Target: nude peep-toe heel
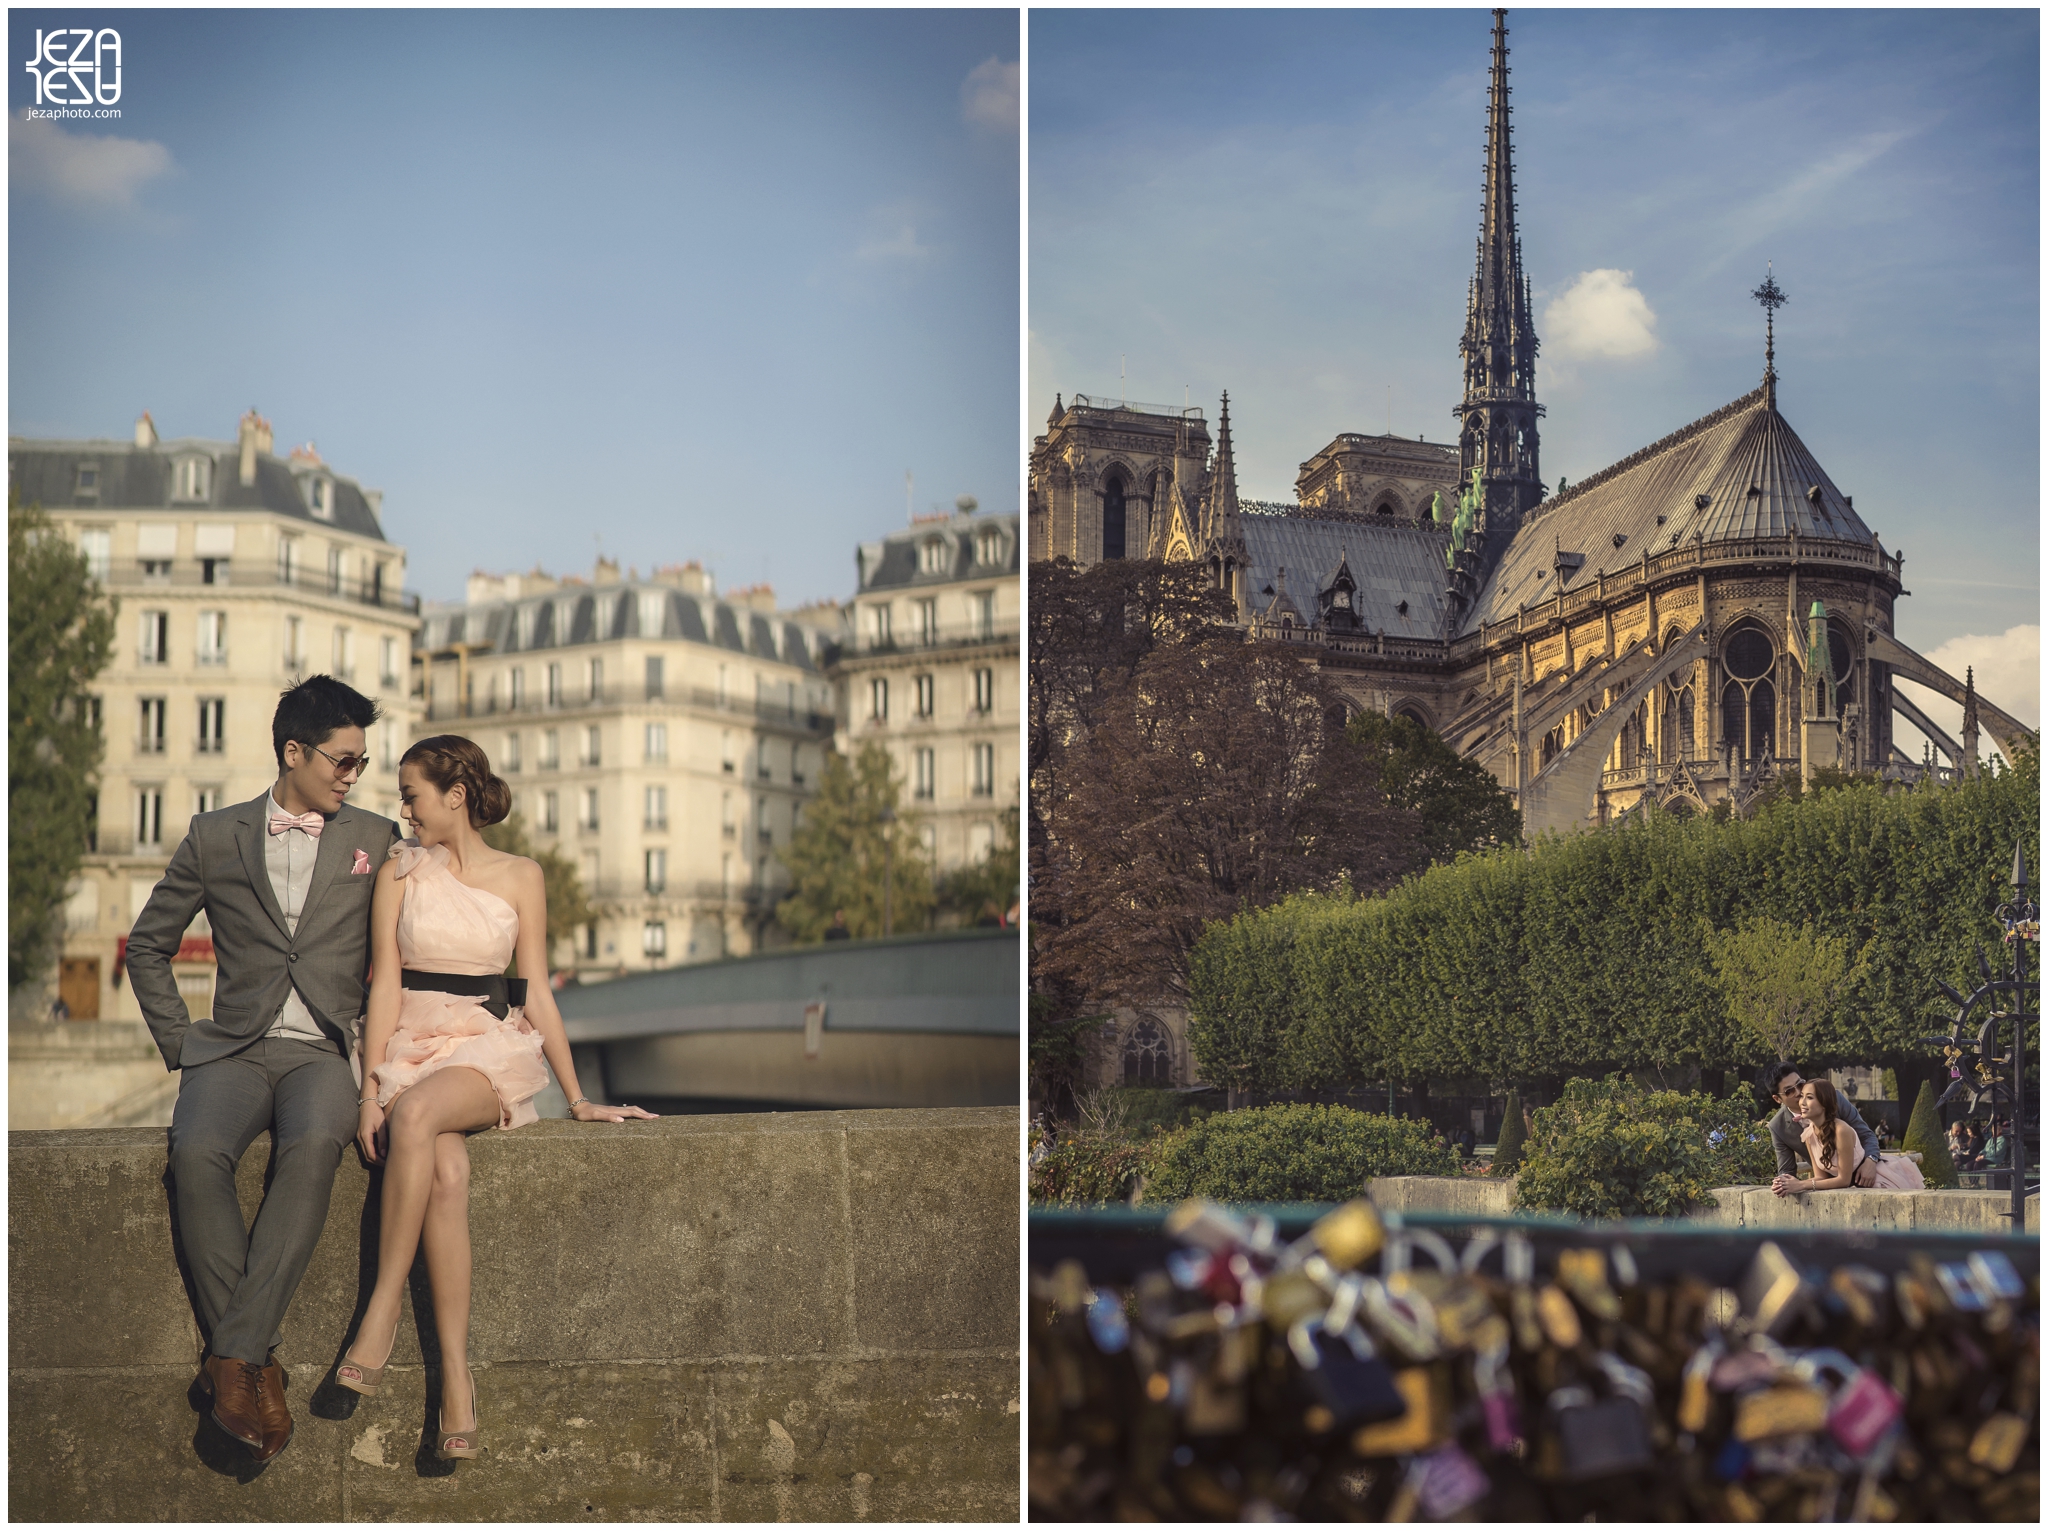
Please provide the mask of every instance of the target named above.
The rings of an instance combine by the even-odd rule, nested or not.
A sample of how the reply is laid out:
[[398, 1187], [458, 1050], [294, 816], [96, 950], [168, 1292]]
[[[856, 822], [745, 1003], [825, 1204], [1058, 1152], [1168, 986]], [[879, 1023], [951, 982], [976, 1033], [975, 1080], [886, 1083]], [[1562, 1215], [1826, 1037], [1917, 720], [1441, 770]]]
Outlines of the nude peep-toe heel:
[[353, 1359], [350, 1351], [345, 1351], [343, 1359], [336, 1371], [336, 1381], [342, 1386], [366, 1396], [374, 1396], [378, 1392], [383, 1372], [389, 1364], [389, 1360], [383, 1365], [372, 1367]]
[[466, 1430], [442, 1431], [439, 1435], [435, 1456], [444, 1461], [474, 1459], [487, 1449], [481, 1441], [477, 1426], [481, 1424], [477, 1414], [475, 1381], [472, 1375], [471, 1399], [473, 1426]]

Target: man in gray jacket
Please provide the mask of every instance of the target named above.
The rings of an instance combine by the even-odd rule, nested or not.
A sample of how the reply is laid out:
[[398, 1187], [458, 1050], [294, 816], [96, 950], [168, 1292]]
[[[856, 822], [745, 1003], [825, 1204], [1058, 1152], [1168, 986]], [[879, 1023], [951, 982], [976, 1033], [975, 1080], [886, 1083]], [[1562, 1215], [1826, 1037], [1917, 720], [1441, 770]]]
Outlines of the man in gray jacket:
[[[1796, 1065], [1780, 1061], [1764, 1071], [1761, 1081], [1767, 1094], [1779, 1102], [1781, 1108], [1770, 1117], [1769, 1128], [1779, 1172], [1772, 1186], [1780, 1195], [1789, 1194], [1782, 1183], [1797, 1180], [1797, 1155], [1803, 1151], [1804, 1120], [1799, 1113], [1799, 1098], [1806, 1079]], [[1851, 1099], [1838, 1092], [1837, 1115], [1857, 1135], [1866, 1157], [1856, 1170], [1855, 1183], [1866, 1187], [1874, 1183], [1876, 1159], [1880, 1151], [1874, 1130], [1864, 1122]]]
[[[367, 989], [370, 907], [375, 874], [400, 832], [392, 821], [345, 804], [366, 763], [366, 729], [380, 714], [375, 703], [336, 679], [319, 674], [283, 694], [272, 724], [280, 776], [253, 802], [196, 816], [131, 931], [126, 958], [135, 994], [167, 1066], [182, 1075], [168, 1143], [178, 1222], [208, 1343], [202, 1378], [217, 1424], [267, 1462], [292, 1436], [283, 1371], [273, 1356], [285, 1312], [318, 1244], [342, 1150], [355, 1137], [361, 1065], [355, 1054]], [[218, 966], [211, 1016], [192, 1020], [172, 976], [171, 962], [190, 923], [205, 910]], [[271, 1181], [252, 1228], [245, 1229], [235, 1186], [236, 1167], [251, 1143], [266, 1130], [273, 1134]]]

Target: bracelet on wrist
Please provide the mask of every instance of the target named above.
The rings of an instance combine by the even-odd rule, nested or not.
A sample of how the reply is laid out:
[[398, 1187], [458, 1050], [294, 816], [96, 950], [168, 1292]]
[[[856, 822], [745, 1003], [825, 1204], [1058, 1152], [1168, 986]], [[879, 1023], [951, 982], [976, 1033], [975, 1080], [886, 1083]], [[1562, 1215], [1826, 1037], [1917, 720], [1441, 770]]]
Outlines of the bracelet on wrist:
[[569, 1103], [569, 1109], [573, 1112], [576, 1106], [581, 1104], [588, 1103], [587, 1097], [580, 1097]]

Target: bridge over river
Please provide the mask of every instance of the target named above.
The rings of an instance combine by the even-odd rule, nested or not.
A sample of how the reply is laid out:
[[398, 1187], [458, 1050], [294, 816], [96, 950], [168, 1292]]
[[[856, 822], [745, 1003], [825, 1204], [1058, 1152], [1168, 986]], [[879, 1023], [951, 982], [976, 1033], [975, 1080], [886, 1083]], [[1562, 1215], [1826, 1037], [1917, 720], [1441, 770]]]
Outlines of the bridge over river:
[[[640, 1104], [661, 1112], [692, 1111], [1011, 1105], [1019, 1100], [1020, 950], [1017, 930], [976, 929], [786, 949], [563, 988], [556, 995], [584, 1091], [594, 1099]], [[544, 1116], [568, 1114], [559, 1088], [552, 1085], [536, 1104]]]

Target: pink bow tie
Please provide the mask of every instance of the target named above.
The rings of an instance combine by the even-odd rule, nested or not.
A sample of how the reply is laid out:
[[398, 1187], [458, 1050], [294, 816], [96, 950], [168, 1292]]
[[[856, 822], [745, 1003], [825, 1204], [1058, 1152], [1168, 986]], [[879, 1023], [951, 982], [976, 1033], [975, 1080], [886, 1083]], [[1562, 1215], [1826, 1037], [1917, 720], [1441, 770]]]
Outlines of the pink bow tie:
[[317, 812], [296, 816], [273, 812], [269, 818], [268, 825], [269, 833], [273, 835], [281, 834], [297, 828], [316, 840], [320, 837], [325, 824], [324, 818]]

